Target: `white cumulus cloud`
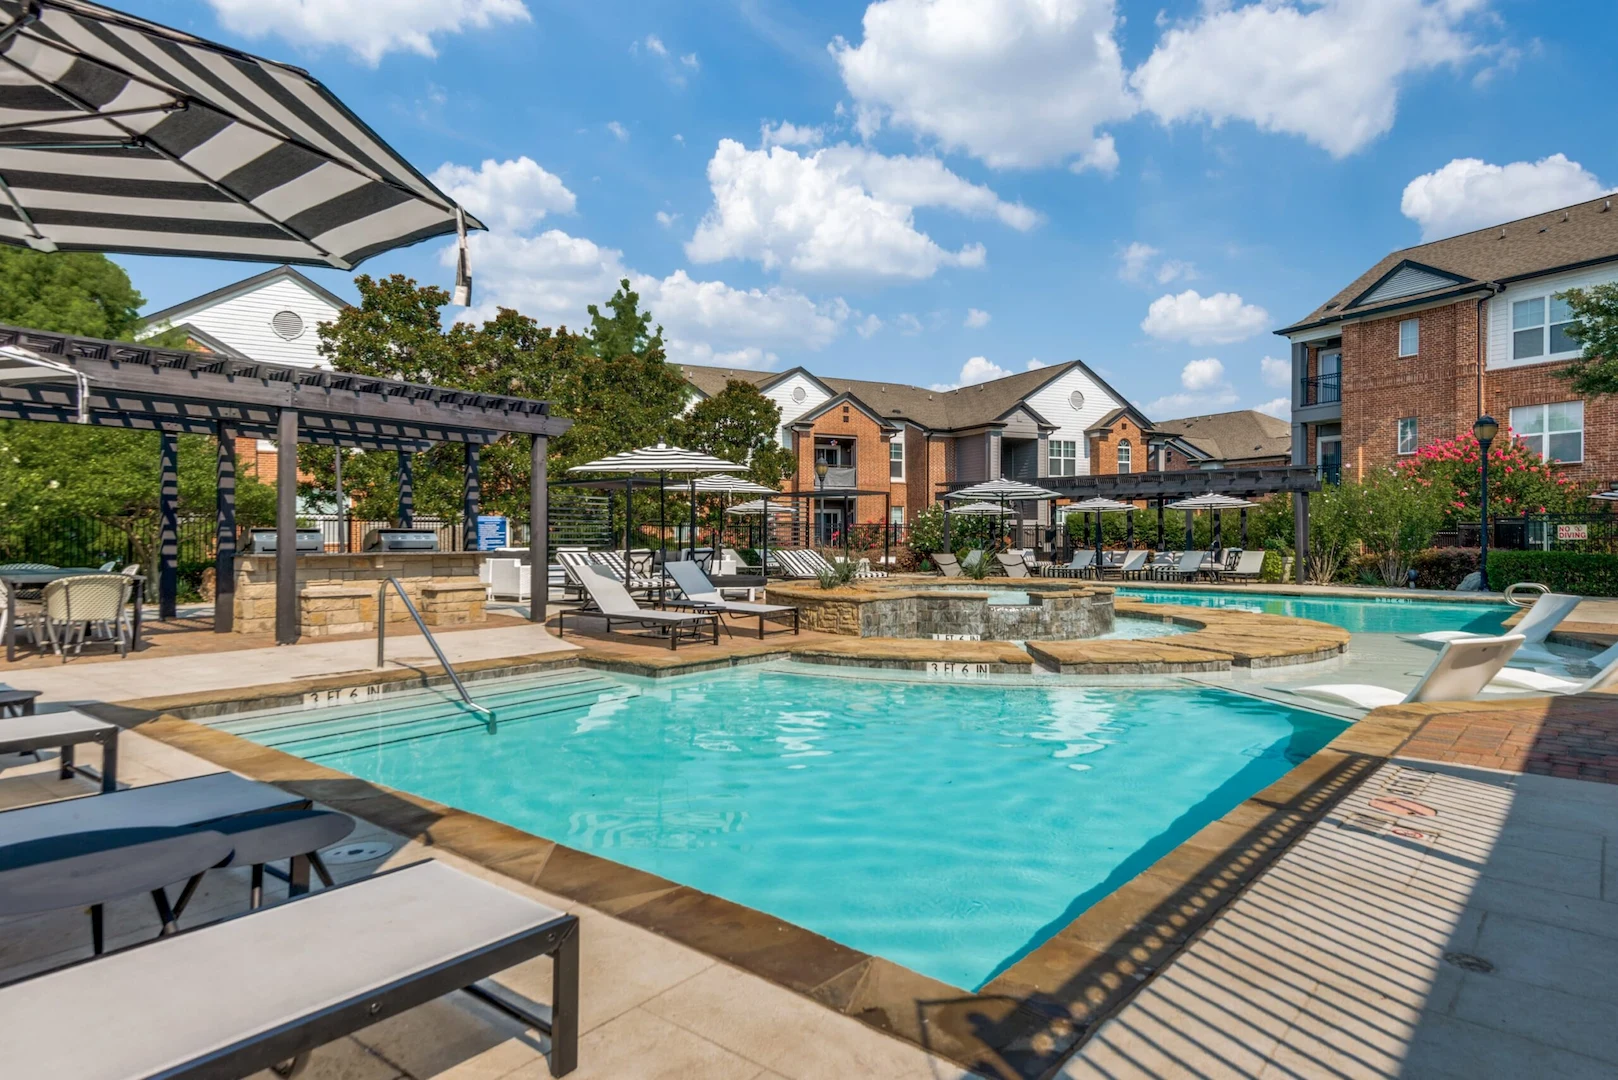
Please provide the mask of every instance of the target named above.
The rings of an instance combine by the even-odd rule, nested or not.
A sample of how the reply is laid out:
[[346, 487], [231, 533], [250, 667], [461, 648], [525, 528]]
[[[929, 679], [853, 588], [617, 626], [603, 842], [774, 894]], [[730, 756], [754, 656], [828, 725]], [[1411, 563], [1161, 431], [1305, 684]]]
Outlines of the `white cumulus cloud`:
[[655, 219], [659, 225], [665, 228], [670, 228], [681, 218], [680, 214], [660, 210], [655, 213]]
[[1216, 411], [1235, 402], [1237, 398], [1236, 392], [1226, 379], [1223, 364], [1216, 358], [1209, 357], [1190, 361], [1183, 366], [1179, 379], [1182, 388], [1180, 392], [1165, 395], [1147, 404], [1144, 411], [1160, 420], [1187, 415], [1198, 415]]
[[1286, 420], [1290, 419], [1292, 406], [1290, 397], [1281, 396], [1254, 406], [1255, 411], [1261, 412], [1280, 419]]
[[442, 164], [429, 178], [432, 182], [491, 228], [525, 231], [544, 219], [548, 213], [572, 214], [576, 207], [576, 197], [560, 179], [524, 155], [507, 161], [484, 160], [478, 168], [450, 163]]
[[856, 325], [856, 330], [860, 337], [868, 339], [881, 330], [884, 322], [874, 313], [868, 315]]
[[970, 307], [963, 322], [964, 327], [970, 329], [980, 329], [988, 325], [991, 320], [991, 315], [986, 311]]
[[753, 151], [728, 138], [720, 142], [708, 166], [708, 178], [715, 201], [686, 246], [687, 256], [699, 264], [734, 258], [754, 259], [767, 268], [807, 276], [877, 279], [924, 279], [945, 267], [981, 268], [987, 255], [981, 243], [968, 243], [956, 251], [946, 250], [915, 225], [914, 210], [919, 207], [947, 209], [970, 216], [992, 217], [1020, 231], [1034, 227], [1039, 215], [1022, 204], [1003, 201], [988, 188], [962, 179], [931, 157], [888, 156], [844, 144], [803, 154], [779, 145]]
[[1197, 277], [1193, 264], [1187, 261], [1171, 259], [1160, 259], [1161, 251], [1150, 245], [1136, 241], [1119, 250], [1119, 277], [1123, 280], [1134, 283], [1141, 283], [1150, 279], [1159, 284], [1168, 284], [1178, 280], [1187, 280]]
[[436, 57], [435, 38], [503, 23], [528, 22], [531, 16], [522, 0], [388, 0], [385, 12], [380, 12], [374, 0], [208, 0], [224, 28], [252, 39], [275, 35], [299, 47], [334, 47], [346, 49], [373, 67], [389, 52], [401, 51]]
[[606, 128], [615, 138], [621, 142], [627, 141], [630, 136], [629, 132], [625, 126], [618, 121], [614, 120], [606, 123]]
[[786, 120], [774, 125], [767, 123], [761, 124], [761, 145], [766, 149], [772, 146], [781, 146], [815, 148], [820, 146], [824, 140], [824, 129], [818, 126], [796, 125]]
[[1354, 152], [1392, 128], [1402, 85], [1415, 74], [1488, 54], [1492, 49], [1478, 42], [1469, 29], [1486, 8], [1486, 0], [1267, 0], [1235, 6], [1227, 1], [1202, 4], [1200, 13], [1185, 24], [1169, 28], [1129, 81], [1144, 105], [1162, 120], [1248, 121], [1265, 131], [1300, 136], [1338, 158]]
[[[1003, 378], [1013, 374], [1011, 370], [1004, 368], [982, 356], [974, 356], [966, 360], [961, 369], [957, 381], [950, 383], [933, 383], [930, 388], [942, 392]], [[1046, 366], [1037, 359], [1031, 359], [1027, 364], [1025, 370], [1033, 370]]]
[[1132, 115], [1137, 108], [1128, 90], [1115, 33], [1117, 18], [1113, 0], [878, 0], [866, 7], [862, 40], [856, 45], [839, 38], [830, 47], [856, 105], [857, 130], [867, 136], [885, 122], [934, 139], [949, 150], [962, 150], [994, 167], [1029, 167], [1062, 163], [1111, 173], [1119, 162], [1112, 137], [1099, 128]]
[[1244, 302], [1239, 294], [1223, 292], [1204, 297], [1195, 290], [1186, 290], [1178, 294], [1167, 294], [1152, 302], [1140, 327], [1150, 336], [1162, 340], [1186, 342], [1192, 344], [1225, 343], [1240, 341], [1262, 331], [1271, 319], [1263, 308]]
[[1292, 363], [1287, 360], [1266, 356], [1261, 359], [1261, 376], [1265, 385], [1275, 387], [1286, 387], [1290, 385], [1292, 374]]
[[1558, 152], [1535, 162], [1520, 161], [1497, 166], [1475, 158], [1454, 159], [1438, 170], [1413, 178], [1405, 188], [1401, 200], [1401, 213], [1420, 225], [1425, 242], [1532, 215], [1598, 197], [1613, 190], [1578, 163]]

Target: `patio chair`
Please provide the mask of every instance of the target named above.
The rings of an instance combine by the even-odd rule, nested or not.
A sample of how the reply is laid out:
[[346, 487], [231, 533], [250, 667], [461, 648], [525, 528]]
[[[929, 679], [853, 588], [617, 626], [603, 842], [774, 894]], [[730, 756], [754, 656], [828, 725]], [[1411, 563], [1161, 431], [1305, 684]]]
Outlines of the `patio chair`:
[[1233, 566], [1228, 567], [1220, 576], [1255, 582], [1261, 576], [1266, 552], [1262, 549], [1241, 551]]
[[1135, 549], [1125, 553], [1122, 561], [1117, 564], [1103, 567], [1101, 573], [1102, 577], [1115, 575], [1121, 579], [1137, 576], [1145, 569], [1150, 553], [1147, 549]]
[[762, 573], [762, 568], [754, 564], [748, 563], [736, 549], [724, 548], [722, 552], [723, 560], [731, 563], [736, 567], [738, 572], [755, 573]]
[[800, 631], [799, 609], [794, 606], [762, 604], [726, 600], [697, 564], [689, 561], [669, 563], [665, 569], [683, 595], [683, 600], [664, 601], [668, 604], [694, 606], [702, 610], [757, 617], [760, 641], [765, 637], [765, 619], [790, 617], [792, 633], [796, 636]]
[[961, 561], [960, 564], [964, 571], [970, 571], [983, 561], [985, 554], [984, 550], [980, 549], [971, 549]]
[[955, 556], [950, 553], [938, 552], [928, 556], [938, 569], [941, 575], [946, 578], [961, 578], [961, 567]]
[[[292, 1062], [280, 1075], [295, 1075], [313, 1049], [461, 988], [550, 1037], [550, 1075], [567, 1075], [577, 1065], [579, 919], [433, 860], [428, 860], [33, 977], [0, 988], [0, 1020], [15, 1034], [6, 1056], [8, 1075], [103, 1080], [244, 1076]], [[543, 954], [552, 956], [552, 999], [548, 1017], [488, 978]]]
[[794, 579], [806, 579], [818, 577], [818, 570], [812, 569], [806, 557], [810, 553], [805, 549], [772, 549], [769, 554], [783, 576]]
[[1154, 572], [1154, 576], [1185, 581], [1193, 580], [1203, 572], [1203, 564], [1210, 552], [1203, 550], [1181, 552], [1178, 562], [1170, 566], [1160, 566]]
[[99, 567], [99, 572], [106, 573], [115, 571], [117, 565], [116, 560], [108, 560]]
[[1029, 564], [1021, 553], [1002, 552], [996, 554], [995, 559], [1007, 578], [1025, 579], [1031, 576]]
[[565, 636], [565, 617], [571, 615], [575, 618], [586, 616], [604, 620], [606, 633], [611, 633], [615, 622], [666, 633], [668, 648], [674, 651], [681, 640], [700, 641], [707, 637], [714, 645], [718, 645], [718, 615], [710, 613], [678, 613], [640, 607], [621, 582], [609, 575], [605, 568], [588, 564], [581, 568], [581, 583], [594, 604], [594, 609], [558, 613], [558, 637]]
[[1367, 684], [1326, 684], [1286, 689], [1292, 694], [1346, 704], [1366, 710], [1389, 705], [1472, 700], [1494, 679], [1524, 641], [1520, 634], [1497, 637], [1478, 637], [1446, 643], [1418, 684], [1406, 695], [1382, 686]]
[[[1560, 659], [1543, 646], [1548, 636], [1579, 604], [1583, 597], [1566, 594], [1546, 593], [1539, 596], [1519, 622], [1509, 630], [1512, 634], [1522, 636], [1525, 642], [1522, 658], [1533, 656], [1545, 659]], [[1412, 640], [1431, 643], [1441, 643], [1487, 636], [1468, 631], [1455, 630], [1451, 631], [1434, 631], [1417, 635]]]
[[625, 582], [627, 573], [629, 592], [647, 594], [660, 590], [663, 583], [661, 575], [653, 573], [652, 554], [649, 550], [637, 549], [631, 552], [631, 558], [627, 563], [622, 551], [598, 551], [589, 553], [586, 561], [599, 567], [603, 567], [621, 583]]
[[485, 562], [489, 575], [488, 582], [490, 597], [495, 598], [505, 597], [521, 601], [531, 598], [532, 568], [524, 559], [510, 558], [489, 558]]
[[1091, 572], [1095, 558], [1095, 549], [1085, 548], [1075, 552], [1067, 564], [1047, 566], [1043, 568], [1043, 576], [1058, 577], [1083, 577]]
[[132, 580], [121, 574], [85, 574], [56, 580], [46, 585], [42, 598], [40, 619], [46, 640], [65, 664], [67, 658], [66, 647], [71, 644], [75, 656], [79, 655], [92, 624], [102, 624], [117, 646], [120, 657], [127, 655], [130, 627], [126, 607], [132, 591]]
[[1595, 669], [1594, 674], [1583, 680], [1569, 679], [1532, 670], [1506, 667], [1492, 680], [1487, 689], [1491, 690], [1538, 691], [1550, 694], [1575, 694], [1604, 689], [1618, 684], [1618, 643], [1589, 658], [1585, 663]]
[[125, 566], [118, 572], [124, 576], [131, 577], [139, 576], [141, 572], [141, 568], [140, 564], [131, 563]]

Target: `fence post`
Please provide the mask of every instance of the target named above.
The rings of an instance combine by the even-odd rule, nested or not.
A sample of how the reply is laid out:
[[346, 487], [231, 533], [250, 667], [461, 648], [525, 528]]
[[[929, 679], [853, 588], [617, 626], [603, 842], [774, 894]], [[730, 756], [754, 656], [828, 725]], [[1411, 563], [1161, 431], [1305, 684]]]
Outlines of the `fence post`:
[[214, 628], [216, 633], [229, 633], [233, 631], [235, 581], [236, 525], [235, 507], [236, 465], [233, 431], [224, 422], [217, 425], [217, 456], [215, 594]]
[[177, 505], [178, 490], [177, 473], [177, 437], [172, 433], [166, 431], [160, 434], [160, 464], [159, 609], [159, 619], [167, 620], [175, 618], [177, 611], [177, 572], [178, 550]]

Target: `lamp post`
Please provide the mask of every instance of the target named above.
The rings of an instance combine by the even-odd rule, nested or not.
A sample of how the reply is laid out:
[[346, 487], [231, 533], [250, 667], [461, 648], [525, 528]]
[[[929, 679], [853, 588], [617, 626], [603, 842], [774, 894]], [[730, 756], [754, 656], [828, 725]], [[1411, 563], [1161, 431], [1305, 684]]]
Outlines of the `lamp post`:
[[[814, 468], [816, 479], [816, 490], [823, 490], [829, 467], [828, 463], [823, 457], [815, 461]], [[819, 536], [820, 531], [819, 524], [812, 514], [811, 519], [811, 532], [815, 537], [815, 543], [825, 543], [824, 539]]]
[[1480, 446], [1480, 583], [1482, 591], [1488, 591], [1489, 587], [1487, 563], [1489, 530], [1488, 515], [1488, 457], [1490, 445], [1498, 433], [1499, 425], [1491, 416], [1483, 415], [1474, 422], [1473, 432]]

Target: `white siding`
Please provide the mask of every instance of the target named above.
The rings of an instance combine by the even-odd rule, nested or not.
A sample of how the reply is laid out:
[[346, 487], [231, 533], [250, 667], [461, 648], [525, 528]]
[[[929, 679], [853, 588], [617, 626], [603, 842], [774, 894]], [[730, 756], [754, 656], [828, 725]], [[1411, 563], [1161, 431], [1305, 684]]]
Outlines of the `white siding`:
[[1488, 332], [1487, 368], [1496, 369], [1569, 360], [1579, 354], [1574, 352], [1517, 360], [1511, 359], [1512, 323], [1512, 304], [1516, 301], [1552, 294], [1576, 287], [1586, 287], [1618, 280], [1618, 267], [1608, 265], [1514, 283], [1488, 302], [1487, 324]]
[[[1077, 442], [1078, 459], [1076, 469], [1078, 475], [1090, 475], [1090, 468], [1085, 430], [1099, 422], [1108, 412], [1128, 404], [1110, 394], [1081, 368], [1075, 367], [1027, 398], [1028, 404], [1048, 422], [1058, 426], [1049, 438]], [[1076, 410], [1071, 403], [1071, 394], [1076, 390], [1083, 394], [1083, 406]]]
[[[221, 301], [206, 307], [180, 312], [170, 319], [173, 324], [190, 323], [254, 360], [305, 366], [327, 366], [327, 362], [318, 352], [317, 323], [334, 320], [340, 310], [288, 278], [279, 278], [251, 291]], [[304, 325], [301, 334], [293, 340], [285, 340], [271, 327], [271, 320], [278, 312], [291, 310], [301, 317]]]
[[[781, 380], [761, 392], [781, 408], [781, 426], [789, 426], [800, 417], [830, 400], [830, 396], [820, 386], [800, 372]], [[793, 388], [801, 388], [804, 392], [802, 402], [794, 400]]]

